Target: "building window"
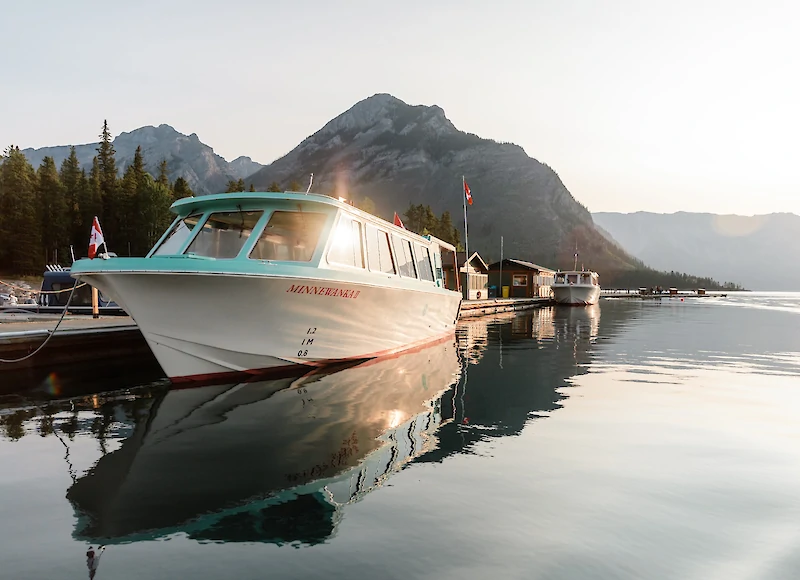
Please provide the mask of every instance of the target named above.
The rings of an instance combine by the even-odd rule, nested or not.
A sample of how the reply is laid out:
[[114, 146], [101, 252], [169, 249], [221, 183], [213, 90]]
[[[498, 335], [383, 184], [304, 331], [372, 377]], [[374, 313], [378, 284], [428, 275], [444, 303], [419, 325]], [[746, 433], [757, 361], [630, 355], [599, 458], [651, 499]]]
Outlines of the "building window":
[[205, 222], [186, 251], [187, 254], [223, 259], [235, 258], [248, 239], [254, 226], [262, 216], [263, 211], [235, 211], [231, 212], [222, 212], [211, 214]]
[[420, 279], [433, 282], [434, 278], [433, 273], [430, 256], [428, 248], [419, 244], [415, 244], [415, 249], [417, 261], [416, 260], [417, 269]]
[[274, 211], [250, 254], [250, 259], [281, 261], [310, 261], [315, 251], [322, 230], [327, 219], [326, 214], [288, 211]]
[[527, 275], [513, 275], [513, 279], [512, 283], [514, 287], [521, 286], [527, 286]]
[[366, 227], [367, 254], [369, 267], [372, 272], [381, 272], [389, 274], [396, 274], [391, 252], [389, 239], [387, 233], [378, 229], [374, 226], [368, 223]]
[[361, 223], [352, 219], [348, 216], [342, 215], [334, 233], [333, 243], [328, 254], [328, 261], [339, 264], [360, 268], [364, 268], [364, 261], [362, 247], [362, 242]]
[[412, 278], [417, 278], [413, 255], [410, 241], [403, 239], [396, 235], [392, 234], [397, 262], [398, 273], [402, 276]]

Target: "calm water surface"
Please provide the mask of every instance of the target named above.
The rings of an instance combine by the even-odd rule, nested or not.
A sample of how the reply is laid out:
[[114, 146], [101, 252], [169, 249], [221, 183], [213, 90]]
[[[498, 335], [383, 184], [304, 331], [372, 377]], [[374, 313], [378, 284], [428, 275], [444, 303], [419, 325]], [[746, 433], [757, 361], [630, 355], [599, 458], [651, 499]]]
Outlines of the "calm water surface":
[[[45, 379], [0, 376], [0, 382], [18, 381], [26, 397], [4, 396], [0, 408], [0, 578], [86, 578], [86, 551], [104, 543], [96, 579], [171, 578], [673, 578], [677, 579], [800, 578], [800, 294], [751, 294], [719, 299], [641, 301], [604, 300], [599, 307], [550, 309], [463, 322], [455, 339], [413, 353], [328, 374], [274, 381], [173, 390], [143, 363], [121, 362], [112, 372], [90, 378], [54, 372]], [[69, 397], [80, 390], [105, 393]]]

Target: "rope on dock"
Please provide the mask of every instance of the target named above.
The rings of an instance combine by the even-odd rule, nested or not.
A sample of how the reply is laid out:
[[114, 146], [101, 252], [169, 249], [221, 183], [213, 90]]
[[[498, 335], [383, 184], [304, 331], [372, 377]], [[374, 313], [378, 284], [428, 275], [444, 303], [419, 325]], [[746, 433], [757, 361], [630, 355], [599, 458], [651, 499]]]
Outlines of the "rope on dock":
[[83, 282], [74, 286], [71, 288], [66, 288], [61, 290], [53, 291], [34, 290], [30, 288], [26, 288], [22, 287], [0, 280], [0, 285], [8, 286], [8, 287], [25, 292], [30, 292], [40, 294], [57, 294], [70, 291], [83, 286], [87, 284], [86, 282]]
[[61, 323], [66, 315], [75, 290], [79, 286], [75, 285], [72, 288], [63, 311], [56, 325], [41, 345], [32, 352], [25, 356], [18, 359], [0, 359], [0, 363], [6, 364], [10, 364], [22, 362], [32, 357], [44, 348], [55, 334]]

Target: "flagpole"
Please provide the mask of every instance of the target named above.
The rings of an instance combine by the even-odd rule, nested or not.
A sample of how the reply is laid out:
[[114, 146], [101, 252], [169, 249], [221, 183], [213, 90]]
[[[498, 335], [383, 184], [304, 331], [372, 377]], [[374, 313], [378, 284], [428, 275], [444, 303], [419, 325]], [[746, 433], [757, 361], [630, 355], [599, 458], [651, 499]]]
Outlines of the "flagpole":
[[466, 188], [464, 174], [462, 176], [462, 199], [464, 210], [465, 240], [465, 244], [466, 256], [465, 260], [466, 276], [466, 299], [469, 300], [470, 298], [469, 271], [469, 267], [468, 263], [470, 258], [469, 253], [468, 237], [467, 218]]

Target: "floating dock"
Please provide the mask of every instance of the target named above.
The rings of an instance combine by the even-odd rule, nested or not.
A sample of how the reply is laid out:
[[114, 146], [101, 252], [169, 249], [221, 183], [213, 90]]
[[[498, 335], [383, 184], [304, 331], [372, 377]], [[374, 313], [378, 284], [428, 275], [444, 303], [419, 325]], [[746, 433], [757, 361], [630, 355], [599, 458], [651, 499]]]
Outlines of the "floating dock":
[[510, 311], [519, 311], [553, 305], [554, 301], [549, 298], [505, 298], [462, 301], [459, 318], [465, 318]]

